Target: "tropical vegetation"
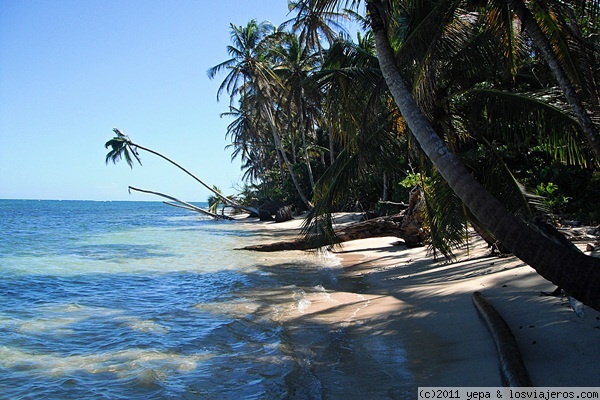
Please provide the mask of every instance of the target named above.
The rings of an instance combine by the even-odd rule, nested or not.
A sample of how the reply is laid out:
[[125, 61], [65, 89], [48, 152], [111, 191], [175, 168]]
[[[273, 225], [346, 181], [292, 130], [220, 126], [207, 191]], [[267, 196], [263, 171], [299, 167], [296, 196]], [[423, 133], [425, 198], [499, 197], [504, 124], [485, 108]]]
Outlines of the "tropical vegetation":
[[[304, 233], [325, 236], [331, 232], [331, 212], [343, 210], [394, 212], [394, 204], [404, 201], [415, 184], [422, 188], [425, 196], [425, 224], [432, 249], [451, 257], [453, 247], [464, 242], [469, 225], [492, 241], [497, 241], [540, 273], [588, 305], [600, 309], [600, 262], [560, 243], [547, 234], [546, 220], [555, 224], [568, 217], [591, 223], [600, 223], [599, 117], [600, 113], [600, 3], [596, 0], [372, 0], [362, 1], [304, 0], [288, 2], [297, 17], [279, 26], [254, 20], [231, 27], [231, 43], [227, 48], [230, 58], [208, 70], [209, 77], [225, 76], [216, 96], [229, 95], [229, 124], [227, 132], [233, 156], [241, 159], [247, 186], [242, 190], [247, 203], [256, 207], [268, 199], [309, 211]], [[343, 27], [358, 27], [350, 34]]]

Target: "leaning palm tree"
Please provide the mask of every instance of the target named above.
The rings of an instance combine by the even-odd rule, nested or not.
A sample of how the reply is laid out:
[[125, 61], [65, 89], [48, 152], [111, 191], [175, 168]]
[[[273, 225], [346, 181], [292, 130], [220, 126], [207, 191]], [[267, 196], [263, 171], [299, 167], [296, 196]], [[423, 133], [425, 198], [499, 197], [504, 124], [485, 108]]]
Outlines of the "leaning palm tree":
[[[480, 221], [508, 248], [518, 257], [530, 265], [545, 278], [562, 287], [573, 296], [592, 307], [600, 310], [600, 260], [589, 257], [558, 244], [545, 236], [505, 209], [503, 205], [479, 184], [439, 137], [412, 98], [412, 94], [406, 85], [396, 63], [394, 52], [387, 34], [384, 1], [367, 1], [367, 6], [375, 38], [378, 57], [384, 77], [397, 104], [409, 127], [425, 153], [454, 191], [476, 217]], [[441, 1], [439, 6], [451, 7], [450, 2]]]
[[110, 162], [116, 163], [124, 158], [126, 162], [132, 169], [134, 164], [134, 158], [141, 166], [141, 159], [139, 155], [139, 150], [143, 150], [152, 154], [156, 155], [172, 164], [190, 176], [195, 180], [201, 184], [224, 202], [224, 203], [233, 207], [247, 211], [251, 213], [258, 214], [257, 208], [245, 206], [231, 199], [224, 196], [185, 168], [171, 159], [160, 153], [148, 148], [135, 143], [117, 127], [112, 130], [117, 135], [105, 143], [105, 148], [110, 149], [106, 156], [105, 160], [107, 164]]
[[[575, 298], [600, 311], [600, 260], [585, 255], [552, 240], [521, 219], [510, 212], [474, 178], [440, 137], [417, 104], [398, 65], [392, 43], [397, 44], [395, 38], [389, 37], [393, 23], [394, 7], [400, 7], [401, 1], [367, 0], [366, 5], [370, 23], [374, 36], [377, 55], [385, 81], [406, 123], [422, 149], [452, 190], [481, 223], [514, 254], [534, 268], [539, 274], [561, 287]], [[443, 0], [436, 3], [435, 10], [446, 16], [451, 15], [460, 2], [452, 0]], [[320, 0], [323, 9], [333, 9], [340, 3], [358, 5], [361, 1]], [[439, 34], [443, 35], [443, 29], [435, 29]]]
[[[574, 118], [580, 126], [587, 139], [588, 145], [595, 154], [597, 159], [600, 159], [600, 137], [598, 125], [594, 123], [584, 104], [584, 93], [598, 93], [597, 79], [589, 70], [588, 54], [594, 51], [582, 51], [582, 37], [574, 38], [573, 31], [581, 31], [579, 24], [569, 14], [573, 14], [571, 7], [579, 8], [568, 2], [550, 2], [515, 0], [488, 0], [470, 5], [471, 10], [478, 12], [485, 21], [487, 30], [495, 32], [504, 57], [510, 64], [514, 75], [518, 66], [515, 62], [514, 39], [523, 29], [529, 37], [536, 49], [527, 49], [533, 54], [539, 51], [553, 75], [569, 106]], [[591, 103], [598, 102], [597, 94], [588, 99]], [[577, 5], [585, 8], [585, 0]], [[593, 7], [598, 8], [598, 3], [592, 0]], [[577, 52], [585, 54], [577, 58]], [[581, 62], [583, 57], [586, 62]]]

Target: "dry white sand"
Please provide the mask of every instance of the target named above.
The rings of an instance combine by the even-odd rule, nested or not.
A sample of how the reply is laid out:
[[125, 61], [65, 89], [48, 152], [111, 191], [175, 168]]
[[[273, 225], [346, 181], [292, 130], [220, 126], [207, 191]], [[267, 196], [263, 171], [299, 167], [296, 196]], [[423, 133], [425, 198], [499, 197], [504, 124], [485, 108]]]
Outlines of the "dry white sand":
[[[541, 296], [542, 291], [551, 292], [556, 287], [538, 275], [533, 269], [514, 257], [488, 257], [489, 251], [483, 242], [474, 238], [468, 249], [461, 251], [456, 262], [450, 264], [440, 257], [437, 261], [422, 248], [408, 249], [398, 243], [398, 239], [390, 237], [358, 240], [345, 243], [333, 253], [342, 260], [343, 271], [340, 276], [338, 291], [308, 293], [310, 301], [306, 308], [298, 311], [296, 316], [306, 321], [311, 319], [334, 326], [353, 326], [366, 339], [379, 337], [389, 342], [397, 341], [406, 353], [406, 364], [419, 386], [501, 386], [498, 356], [491, 336], [479, 317], [471, 299], [472, 292], [482, 292], [510, 326], [519, 346], [526, 366], [534, 386], [600, 386], [600, 313], [586, 306], [583, 317], [577, 316], [570, 307], [567, 297]], [[295, 220], [280, 224], [264, 224], [269, 229], [297, 229], [302, 221]]]

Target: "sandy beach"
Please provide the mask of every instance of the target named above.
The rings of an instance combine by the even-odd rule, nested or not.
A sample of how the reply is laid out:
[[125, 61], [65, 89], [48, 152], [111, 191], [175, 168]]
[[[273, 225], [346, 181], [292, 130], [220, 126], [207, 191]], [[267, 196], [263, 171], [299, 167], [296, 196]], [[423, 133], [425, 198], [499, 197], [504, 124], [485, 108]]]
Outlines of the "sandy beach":
[[[542, 296], [541, 292], [551, 292], [556, 287], [541, 277], [530, 267], [514, 257], [491, 257], [486, 244], [474, 235], [468, 247], [459, 251], [455, 262], [449, 263], [443, 258], [434, 259], [425, 248], [408, 249], [393, 237], [366, 239], [347, 242], [333, 252], [341, 262], [337, 291], [314, 290], [307, 294], [307, 306], [291, 316], [298, 331], [307, 324], [317, 324], [324, 329], [334, 330], [342, 327], [352, 334], [354, 339], [366, 343], [361, 349], [373, 364], [389, 362], [390, 354], [377, 353], [376, 340], [384, 340], [388, 349], [397, 343], [399, 353], [394, 355], [396, 361], [408, 370], [419, 386], [502, 386], [498, 357], [492, 337], [481, 320], [472, 302], [472, 292], [480, 291], [504, 318], [514, 334], [533, 385], [538, 386], [600, 386], [600, 369], [597, 365], [600, 355], [600, 313], [588, 307], [584, 307], [584, 315], [580, 317], [571, 308], [567, 297]], [[297, 229], [302, 222], [296, 220], [267, 227], [274, 229]], [[360, 373], [349, 371], [349, 384], [360, 385]], [[386, 395], [394, 399], [394, 391]]]

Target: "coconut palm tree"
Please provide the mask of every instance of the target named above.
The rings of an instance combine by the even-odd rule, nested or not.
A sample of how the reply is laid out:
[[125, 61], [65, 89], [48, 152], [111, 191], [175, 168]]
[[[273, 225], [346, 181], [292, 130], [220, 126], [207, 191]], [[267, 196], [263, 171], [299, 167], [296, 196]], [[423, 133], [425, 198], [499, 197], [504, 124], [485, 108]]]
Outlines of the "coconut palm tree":
[[380, 1], [367, 1], [367, 8], [370, 16], [376, 44], [378, 57], [384, 77], [397, 104], [409, 127], [423, 150], [453, 190], [476, 217], [480, 221], [518, 257], [529, 264], [541, 275], [564, 289], [578, 299], [596, 309], [600, 309], [600, 261], [559, 245], [543, 235], [506, 210], [502, 204], [480, 185], [464, 167], [433, 129], [415, 102], [397, 66], [394, 53], [387, 35], [384, 4]]
[[[577, 135], [577, 123], [552, 104], [552, 97], [546, 92], [541, 96], [481, 87], [481, 83], [490, 80], [491, 72], [500, 69], [507, 78], [516, 70], [523, 53], [517, 49], [518, 37], [513, 37], [511, 46], [518, 50], [502, 51], [506, 56], [502, 63], [492, 49], [492, 45], [497, 45], [496, 34], [487, 19], [467, 21], [459, 17], [452, 28], [448, 29], [440, 43], [404, 52], [404, 56], [420, 60], [415, 86], [420, 105], [438, 133], [443, 135], [449, 147], [458, 154], [471, 172], [512, 212], [524, 216], [532, 216], [539, 211], [528, 203], [533, 199], [523, 192], [523, 188], [491, 145], [497, 146], [501, 143], [513, 143], [513, 149], [521, 142], [524, 152], [533, 146], [543, 146], [562, 162], [574, 164], [587, 162], [576, 141], [569, 142], [567, 132]], [[373, 50], [359, 38], [359, 44], [336, 42], [329, 51], [322, 81], [327, 83], [328, 92], [334, 94], [342, 115], [357, 117], [364, 109], [366, 115], [374, 114], [373, 109], [359, 100], [358, 93], [372, 93], [374, 98], [387, 97], [387, 92], [377, 91], [378, 82], [383, 80]], [[425, 190], [426, 220], [430, 235], [429, 239], [434, 251], [440, 250], [445, 256], [451, 256], [452, 247], [464, 242], [467, 222], [479, 224], [438, 176], [436, 171], [420, 161], [421, 171], [430, 176], [421, 184]], [[350, 162], [338, 162], [332, 168], [347, 168], [345, 173], [332, 171], [326, 175], [337, 182], [319, 185], [315, 211], [306, 221], [320, 223], [319, 219], [313, 219], [313, 214], [331, 211], [332, 199], [349, 193], [348, 183], [362, 170], [369, 170], [368, 163], [363, 162], [361, 168]], [[357, 155], [365, 160], [370, 152], [365, 130], [353, 140], [348, 133], [358, 130], [347, 125], [344, 143], [354, 143], [355, 151], [350, 147], [339, 156]], [[379, 135], [372, 138], [382, 146], [373, 164], [398, 165], [382, 159], [404, 153], [384, 142], [385, 136]], [[503, 89], [515, 86], [512, 79], [504, 79]], [[485, 163], [472, 155], [486, 151]], [[324, 231], [308, 227], [307, 232]], [[538, 127], [536, 134], [532, 135], [532, 126]], [[363, 138], [359, 147], [356, 138]], [[492, 244], [497, 240], [489, 237]]]
[[[330, 9], [321, 8], [320, 0], [292, 0], [288, 2], [289, 11], [296, 11], [298, 15], [294, 18], [283, 23], [280, 27], [287, 27], [291, 25], [293, 33], [299, 32], [299, 40], [306, 48], [316, 50], [322, 64], [324, 63], [323, 46], [323, 42], [327, 42], [330, 46], [340, 35], [345, 35], [346, 31], [341, 22], [349, 19], [348, 14]], [[330, 125], [328, 128], [329, 136], [329, 147], [330, 163], [333, 163], [335, 156], [335, 142], [333, 133], [333, 129]]]
[[229, 71], [217, 92], [217, 100], [223, 91], [227, 91], [230, 95], [230, 101], [245, 96], [252, 96], [256, 103], [256, 108], [270, 129], [277, 152], [281, 170], [286, 169], [292, 180], [300, 198], [307, 208], [311, 208], [311, 204], [302, 189], [293, 168], [293, 164], [289, 160], [281, 139], [276, 116], [277, 110], [272, 100], [277, 97], [276, 93], [282, 86], [272, 67], [272, 55], [273, 43], [280, 34], [270, 23], [266, 22], [259, 23], [255, 20], [251, 20], [246, 26], [239, 26], [231, 25], [231, 34], [232, 44], [227, 46], [227, 50], [231, 58], [211, 68], [206, 72], [211, 80], [220, 72]]
[[303, 154], [311, 189], [314, 190], [314, 178], [308, 150], [309, 146], [308, 134], [314, 131], [315, 121], [311, 116], [317, 112], [315, 106], [320, 93], [309, 75], [317, 69], [318, 61], [315, 53], [301, 43], [296, 35], [290, 33], [285, 35], [275, 48], [277, 61], [274, 69], [281, 81], [284, 88], [281, 92], [279, 101], [285, 109], [287, 117], [290, 121], [290, 130], [294, 133], [297, 129], [300, 134]]
[[210, 191], [227, 205], [253, 213], [258, 214], [257, 208], [245, 206], [231, 199], [224, 196], [218, 191], [213, 188], [182, 166], [166, 156], [156, 151], [133, 142], [130, 138], [117, 128], [113, 128], [113, 132], [117, 135], [105, 143], [105, 148], [110, 149], [106, 156], [105, 160], [107, 164], [110, 162], [116, 163], [123, 158], [132, 169], [134, 164], [133, 158], [141, 165], [141, 159], [139, 155], [139, 150], [143, 150], [159, 157], [169, 162], [187, 174]]
[[322, 58], [323, 47], [322, 42], [325, 41], [330, 45], [338, 38], [340, 32], [345, 33], [346, 31], [344, 26], [341, 22], [350, 19], [346, 13], [325, 9], [319, 9], [320, 1], [308, 0], [302, 0], [296, 1], [288, 1], [288, 10], [298, 12], [296, 17], [283, 23], [280, 27], [285, 28], [291, 25], [293, 34], [299, 32], [299, 41], [309, 48], [318, 50], [318, 54]]
[[[402, 3], [398, 1], [366, 0], [366, 6], [375, 41], [377, 56], [384, 79], [408, 127], [418, 142], [423, 151], [452, 190], [480, 222], [515, 255], [530, 265], [541, 275], [564, 289], [574, 297], [596, 309], [600, 309], [600, 260], [585, 255], [552, 240], [510, 212], [473, 177], [438, 134], [413, 97], [413, 93], [407, 85], [403, 71], [399, 67], [392, 44], [397, 45], [396, 38], [387, 36], [392, 32], [395, 13]], [[434, 10], [443, 16], [451, 16], [457, 9], [458, 1], [443, 0], [436, 3]], [[340, 1], [328, 0], [320, 0], [322, 9], [332, 9], [339, 5]], [[444, 30], [434, 27], [433, 31], [442, 34]], [[350, 1], [355, 7], [360, 1]], [[441, 18], [444, 26], [448, 22]]]
[[[244, 172], [243, 179], [252, 182], [256, 182], [260, 180], [273, 165], [278, 164], [276, 153], [270, 136], [265, 134], [268, 130], [261, 125], [261, 120], [256, 109], [246, 104], [254, 103], [251, 97], [245, 96], [239, 100], [240, 106], [237, 108], [230, 105], [230, 111], [221, 114], [221, 117], [227, 117], [233, 119], [227, 127], [226, 139], [230, 140], [231, 144], [227, 145], [226, 148], [233, 148], [232, 160], [238, 157], [241, 159], [242, 165]], [[280, 170], [280, 175], [284, 177], [284, 172]]]

